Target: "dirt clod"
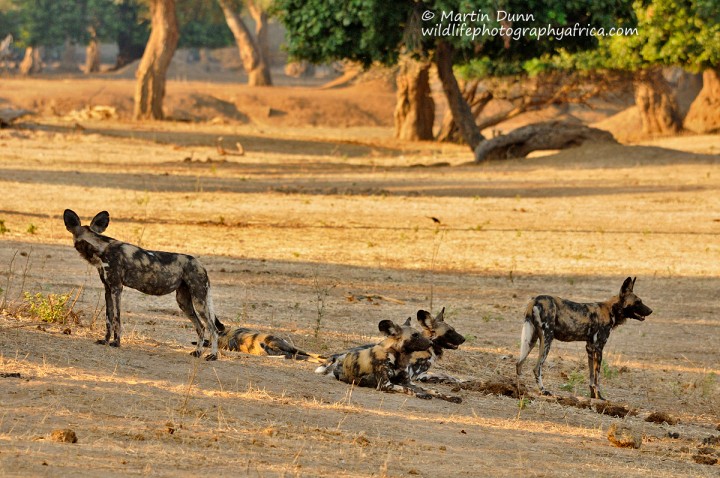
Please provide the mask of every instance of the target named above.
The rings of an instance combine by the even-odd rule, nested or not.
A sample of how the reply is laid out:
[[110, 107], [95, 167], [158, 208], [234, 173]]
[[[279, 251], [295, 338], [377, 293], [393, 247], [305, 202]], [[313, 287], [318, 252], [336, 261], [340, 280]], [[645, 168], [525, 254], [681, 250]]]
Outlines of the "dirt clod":
[[502, 377], [485, 381], [469, 381], [458, 384], [453, 390], [455, 392], [462, 390], [476, 391], [482, 393], [519, 398], [528, 394], [528, 389], [522, 384], [518, 385], [516, 380]]
[[677, 419], [668, 414], [664, 412], [654, 411], [644, 420], [647, 422], [657, 423], [659, 424], [666, 423], [669, 425], [675, 425], [678, 423]]
[[639, 449], [642, 443], [642, 434], [626, 425], [618, 425], [617, 423], [613, 423], [609, 428], [607, 434], [608, 439], [614, 446]]
[[52, 431], [50, 436], [51, 440], [58, 442], [73, 443], [77, 443], [78, 439], [76, 433], [71, 429], [57, 429]]
[[710, 465], [714, 465], [718, 463], [718, 458], [703, 454], [695, 454], [692, 458], [695, 462], [699, 464]]
[[632, 416], [636, 414], [634, 410], [628, 406], [616, 404], [609, 402], [601, 402], [595, 404], [594, 408], [596, 412], [602, 414], [616, 417], [623, 418], [629, 415]]

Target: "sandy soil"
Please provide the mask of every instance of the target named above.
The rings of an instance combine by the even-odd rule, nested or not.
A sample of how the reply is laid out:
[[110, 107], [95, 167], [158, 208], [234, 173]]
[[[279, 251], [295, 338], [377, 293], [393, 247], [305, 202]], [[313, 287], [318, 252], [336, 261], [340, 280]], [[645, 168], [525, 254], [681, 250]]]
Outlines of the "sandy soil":
[[[720, 138], [691, 137], [633, 146], [593, 145], [538, 158], [474, 166], [464, 147], [393, 141], [373, 89], [263, 89], [261, 93], [233, 86], [241, 96], [311, 98], [342, 115], [353, 101], [384, 120], [341, 124], [259, 121], [142, 124], [114, 121], [67, 120], [43, 113], [14, 128], [0, 131], [0, 218], [6, 230], [0, 236], [0, 300], [7, 299], [0, 320], [0, 394], [0, 471], [3, 476], [194, 475], [341, 477], [388, 476], [717, 476], [720, 466], [694, 463], [701, 440], [720, 433], [718, 310], [720, 283]], [[513, 378], [524, 305], [534, 294], [551, 293], [578, 300], [603, 300], [617, 293], [625, 276], [637, 276], [636, 292], [656, 312], [643, 323], [632, 321], [614, 331], [606, 348], [601, 387], [608, 398], [643, 411], [664, 411], [679, 419], [678, 425], [647, 423], [639, 416], [621, 419], [537, 399], [529, 365], [521, 379], [533, 391], [526, 401], [461, 389], [462, 405], [353, 388], [313, 373], [313, 364], [227, 353], [216, 363], [190, 358], [195, 333], [170, 296], [152, 297], [127, 289], [123, 297], [124, 344], [119, 350], [93, 344], [103, 333], [101, 284], [95, 271], [80, 260], [60, 219], [64, 208], [73, 208], [85, 221], [104, 208], [112, 214], [108, 235], [153, 249], [181, 251], [199, 256], [210, 272], [217, 311], [226, 324], [244, 324], [281, 335], [310, 351], [331, 352], [378, 338], [377, 323], [384, 318], [403, 320], [420, 309], [448, 308], [447, 319], [468, 341], [442, 361], [440, 369], [470, 380]], [[546, 386], [560, 395], [587, 395], [587, 364], [583, 343], [554, 343], [545, 371]], [[123, 86], [122, 79], [102, 84], [97, 79], [63, 85], [5, 80], [0, 96], [10, 104], [46, 103], [72, 89], [74, 99]], [[65, 294], [80, 289], [78, 324], [47, 324], [28, 315], [21, 292]], [[608, 427], [619, 421], [643, 436], [641, 449], [614, 448], [605, 437]], [[217, 97], [217, 86], [181, 83], [168, 88]], [[76, 431], [78, 443], [57, 443], [49, 435], [60, 427]], [[246, 155], [220, 154], [217, 144], [232, 153], [239, 142]], [[370, 294], [392, 299], [356, 300]], [[40, 85], [52, 93], [36, 95]]]

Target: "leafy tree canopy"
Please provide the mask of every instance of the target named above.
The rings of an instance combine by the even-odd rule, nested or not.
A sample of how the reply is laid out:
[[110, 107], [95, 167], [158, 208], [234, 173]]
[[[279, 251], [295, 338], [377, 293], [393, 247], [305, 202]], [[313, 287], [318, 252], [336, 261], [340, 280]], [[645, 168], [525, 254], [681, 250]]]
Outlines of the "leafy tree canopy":
[[[563, 49], [572, 53], [597, 47], [598, 39], [576, 28], [569, 36], [565, 30], [561, 31], [562, 38], [547, 29], [569, 27], [606, 29], [634, 23], [630, 0], [502, 0], [398, 0], [391, 2], [375, 0], [277, 0], [275, 9], [288, 30], [287, 49], [291, 56], [318, 63], [341, 59], [351, 59], [368, 65], [374, 61], [393, 63], [403, 49], [423, 55], [434, 49], [439, 39], [451, 43], [456, 50], [456, 63], [465, 63], [473, 59], [485, 57], [485, 66], [480, 68], [486, 70], [518, 68], [521, 62]], [[509, 37], [499, 35], [500, 27], [511, 28], [514, 33]]]

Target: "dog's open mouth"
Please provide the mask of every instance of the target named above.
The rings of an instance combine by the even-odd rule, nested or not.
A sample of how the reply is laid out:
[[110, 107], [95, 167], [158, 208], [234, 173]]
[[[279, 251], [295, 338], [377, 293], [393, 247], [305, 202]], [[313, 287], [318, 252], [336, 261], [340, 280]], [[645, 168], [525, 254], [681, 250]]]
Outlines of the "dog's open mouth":
[[634, 317], [633, 318], [639, 321], [644, 321], [646, 317], [638, 314], [633, 314]]

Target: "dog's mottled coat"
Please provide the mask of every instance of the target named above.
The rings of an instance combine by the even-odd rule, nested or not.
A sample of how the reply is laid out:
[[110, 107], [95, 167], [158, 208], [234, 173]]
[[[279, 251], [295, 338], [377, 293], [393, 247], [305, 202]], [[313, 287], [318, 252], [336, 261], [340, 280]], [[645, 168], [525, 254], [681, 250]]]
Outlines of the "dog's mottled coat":
[[533, 371], [541, 393], [549, 394], [542, 383], [542, 367], [554, 339], [566, 342], [575, 341], [586, 341], [586, 349], [588, 357], [590, 392], [591, 398], [602, 399], [598, 385], [603, 349], [613, 329], [631, 319], [642, 321], [653, 312], [633, 291], [635, 279], [628, 277], [622, 285], [619, 294], [603, 302], [591, 303], [578, 303], [548, 295], [536, 296], [527, 306], [521, 337], [521, 346], [520, 355], [516, 365], [516, 372], [519, 377], [523, 363], [539, 338], [539, 357]]
[[282, 356], [286, 358], [321, 363], [325, 361], [327, 357], [317, 354], [306, 352], [295, 347], [286, 340], [273, 335], [242, 327], [233, 327], [226, 330], [220, 333], [218, 344], [220, 349], [236, 351], [254, 355]]

